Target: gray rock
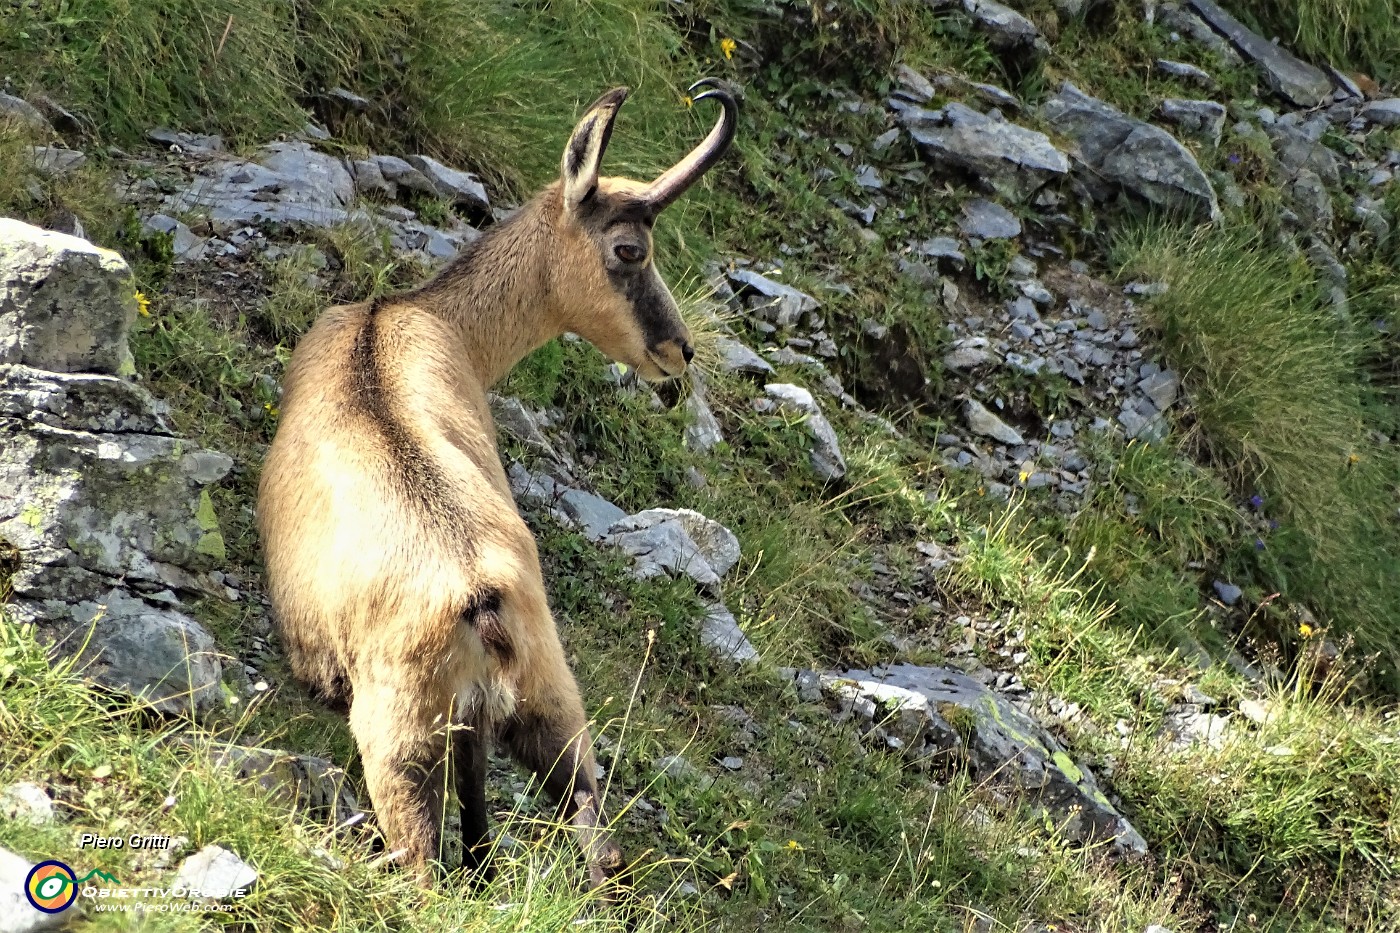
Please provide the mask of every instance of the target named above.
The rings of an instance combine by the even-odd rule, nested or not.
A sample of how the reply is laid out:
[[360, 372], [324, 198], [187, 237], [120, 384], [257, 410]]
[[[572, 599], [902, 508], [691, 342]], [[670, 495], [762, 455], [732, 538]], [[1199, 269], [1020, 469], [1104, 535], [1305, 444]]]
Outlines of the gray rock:
[[1157, 18], [1166, 28], [1188, 37], [1198, 44], [1210, 50], [1222, 65], [1233, 68], [1244, 65], [1244, 60], [1229, 41], [1216, 32], [1200, 17], [1174, 0], [1169, 0], [1158, 5]]
[[42, 146], [36, 146], [31, 149], [34, 168], [39, 174], [51, 177], [59, 177], [70, 174], [83, 166], [88, 159], [82, 151]]
[[984, 349], [970, 346], [956, 348], [943, 356], [942, 361], [945, 368], [953, 370], [971, 370], [979, 368], [993, 362], [995, 358], [992, 353]]
[[68, 235], [46, 231], [12, 219], [0, 218], [0, 364], [16, 363], [59, 372], [131, 373], [134, 367], [127, 343], [128, 330], [136, 316], [135, 285], [126, 262], [117, 254]]
[[740, 627], [732, 613], [722, 604], [716, 603], [708, 606], [701, 621], [700, 636], [702, 644], [722, 660], [737, 664], [744, 664], [758, 660], [760, 655]]
[[1226, 716], [1204, 712], [1193, 704], [1182, 704], [1167, 711], [1163, 718], [1162, 735], [1168, 739], [1170, 750], [1181, 751], [1198, 744], [1203, 744], [1216, 749], [1223, 747], [1230, 722]]
[[688, 420], [684, 433], [683, 442], [687, 448], [701, 452], [708, 451], [724, 440], [721, 426], [710, 408], [704, 394], [693, 389], [684, 402]]
[[1320, 141], [1321, 132], [1315, 133], [1313, 128], [1279, 122], [1267, 128], [1266, 133], [1272, 141], [1279, 167], [1287, 178], [1295, 177], [1298, 172], [1305, 169], [1313, 172], [1329, 187], [1338, 185], [1341, 177], [1341, 158]]
[[1020, 201], [1048, 182], [1069, 173], [1070, 165], [1066, 156], [1056, 148], [1044, 134], [1007, 122], [997, 121], [960, 104], [950, 104], [944, 111], [944, 125], [914, 123], [908, 127], [912, 138], [936, 163], [945, 161], [975, 175], [991, 188], [1006, 197]]
[[479, 179], [474, 175], [451, 168], [427, 156], [411, 155], [406, 160], [425, 177], [438, 196], [449, 200], [456, 205], [478, 214], [489, 214], [490, 206], [486, 191]]
[[0, 92], [0, 117], [9, 117], [25, 124], [32, 130], [45, 137], [50, 137], [55, 133], [54, 129], [46, 117], [34, 106], [21, 98]]
[[929, 80], [906, 64], [900, 63], [895, 70], [895, 76], [903, 91], [907, 92], [911, 98], [919, 102], [925, 102], [935, 96], [936, 88]]
[[1226, 38], [1248, 58], [1261, 68], [1270, 87], [1296, 106], [1311, 107], [1318, 105], [1331, 93], [1332, 85], [1326, 74], [1319, 69], [1302, 61], [1281, 46], [1270, 42], [1251, 31], [1211, 0], [1187, 0], [1204, 21]]
[[225, 147], [223, 138], [218, 135], [203, 135], [179, 132], [163, 128], [158, 128], [147, 132], [147, 138], [162, 145], [179, 147], [182, 151], [193, 154], [222, 152]]
[[1363, 107], [1360, 113], [1361, 117], [1376, 125], [1387, 127], [1400, 125], [1400, 98], [1389, 98], [1370, 102]]
[[539, 414], [528, 407], [519, 398], [488, 393], [488, 402], [495, 425], [520, 442], [545, 454], [561, 463], [562, 459], [545, 432]]
[[1334, 218], [1331, 195], [1327, 187], [1315, 173], [1305, 168], [1299, 170], [1285, 189], [1288, 202], [1296, 212], [1304, 230], [1324, 237], [1331, 232]]
[[192, 898], [196, 890], [202, 898], [219, 900], [233, 896], [237, 892], [250, 890], [258, 881], [259, 873], [231, 851], [217, 845], [208, 845], [185, 860], [178, 870], [172, 887], [190, 888]]
[[759, 376], [769, 376], [775, 373], [773, 366], [755, 351], [742, 342], [726, 336], [719, 336], [715, 342], [720, 355], [720, 366], [723, 371], [729, 373], [740, 373]]
[[1010, 239], [1020, 235], [1023, 229], [1018, 218], [999, 204], [981, 198], [971, 200], [963, 205], [961, 217], [958, 222], [960, 230], [967, 236], [985, 240], [1002, 239]]
[[260, 153], [259, 163], [282, 178], [280, 186], [296, 190], [304, 200], [344, 207], [350, 205], [354, 198], [354, 179], [341, 159], [315, 151], [308, 143], [294, 141], [269, 143]]
[[[0, 499], [0, 536], [20, 551], [22, 564], [12, 583], [15, 595], [23, 599], [77, 598], [89, 601], [106, 592], [108, 584], [94, 577], [90, 586], [77, 583], [81, 574], [163, 586], [184, 585], [177, 568], [207, 570], [224, 557], [224, 543], [206, 485], [229, 469], [232, 460], [173, 437], [148, 434], [103, 434], [48, 427], [41, 423], [0, 423], [5, 453], [0, 459], [0, 494], [13, 499]], [[52, 587], [60, 575], [70, 583], [56, 591]]]
[[738, 294], [756, 295], [769, 301], [761, 306], [767, 318], [779, 326], [793, 326], [800, 320], [802, 315], [815, 311], [820, 307], [820, 302], [811, 296], [787, 285], [747, 269], [741, 269], [728, 272], [728, 277]]
[[[973, 780], [990, 782], [1022, 795], [1047, 812], [1076, 843], [1107, 840], [1119, 851], [1140, 855], [1148, 852], [1145, 840], [1110, 803], [1087, 768], [1080, 766], [1050, 734], [1010, 702], [961, 672], [949, 669], [900, 664], [867, 671], [852, 671], [843, 676], [823, 675], [822, 687], [848, 711], [897, 740], [907, 756], [917, 759], [948, 753], [966, 758]], [[959, 712], [961, 733], [943, 717], [950, 706]]]
[[287, 807], [322, 823], [342, 824], [362, 811], [349, 785], [345, 772], [327, 759], [270, 749], [220, 744], [209, 751], [215, 767], [230, 769], [239, 779], [255, 783], [264, 791]]
[[1158, 411], [1165, 411], [1173, 405], [1177, 399], [1180, 385], [1180, 380], [1176, 373], [1170, 370], [1166, 370], [1141, 380], [1138, 384], [1138, 388], [1146, 394]]
[[736, 536], [723, 525], [693, 510], [685, 509], [653, 508], [617, 520], [610, 529], [613, 535], [650, 528], [663, 523], [676, 523], [681, 527], [714, 573], [722, 577], [736, 565], [741, 555], [740, 544]]
[[34, 826], [41, 826], [53, 823], [56, 817], [53, 802], [45, 788], [33, 782], [18, 782], [7, 787], [0, 791], [0, 817], [15, 822], [21, 822]]
[[115, 587], [95, 600], [68, 603], [56, 600], [18, 602], [14, 610], [20, 621], [40, 621], [40, 634], [47, 639], [57, 635], [53, 647], [64, 655], [76, 655], [82, 674], [105, 688], [142, 700], [161, 713], [202, 713], [221, 706], [220, 680], [223, 668], [213, 636], [195, 620], [174, 610], [156, 607]]
[[371, 109], [372, 103], [369, 99], [343, 88], [335, 88], [325, 93], [326, 97], [339, 103], [356, 112], [365, 112]]
[[397, 186], [385, 178], [378, 162], [372, 159], [352, 161], [349, 166], [354, 181], [355, 191], [362, 196], [381, 196], [391, 201], [397, 197]]
[[990, 411], [980, 402], [974, 399], [968, 399], [964, 406], [964, 419], [970, 430], [980, 435], [986, 436], [1008, 445], [1021, 445], [1026, 442], [1020, 433], [1008, 425]]
[[608, 500], [587, 491], [571, 488], [564, 488], [558, 500], [557, 509], [570, 523], [580, 528], [585, 535], [595, 541], [603, 540], [614, 523], [626, 517], [626, 512]]
[[30, 904], [25, 894], [25, 884], [28, 876], [35, 866], [28, 860], [0, 846], [0, 933], [38, 933], [42, 931], [61, 929], [77, 910], [53, 914], [39, 911]]
[[1227, 606], [1233, 606], [1240, 602], [1243, 595], [1242, 589], [1234, 584], [1218, 580], [1214, 580], [1212, 585], [1217, 595], [1222, 603]]
[[1227, 112], [1223, 105], [1215, 101], [1168, 98], [1161, 103], [1161, 114], [1163, 118], [1174, 123], [1184, 131], [1213, 146], [1219, 145]]
[[393, 156], [377, 155], [371, 158], [384, 179], [397, 187], [433, 197], [438, 196], [437, 188], [425, 175], [406, 160]]
[[979, 30], [987, 36], [989, 43], [995, 50], [1033, 52], [1042, 54], [1049, 51], [1049, 46], [1036, 26], [1028, 19], [1014, 10], [993, 0], [962, 0], [963, 8], [972, 18]]
[[847, 471], [846, 463], [841, 452], [837, 435], [808, 390], [791, 384], [771, 383], [765, 386], [765, 392], [782, 408], [802, 413], [806, 416], [804, 422], [814, 443], [808, 458], [814, 471], [821, 479], [829, 481], [842, 479]]
[[946, 260], [953, 269], [960, 270], [966, 266], [966, 258], [960, 247], [959, 241], [952, 237], [942, 236], [920, 242], [913, 247], [914, 251], [926, 257], [941, 260]]
[[1186, 80], [1193, 81], [1207, 87], [1215, 86], [1214, 78], [1207, 72], [1196, 66], [1185, 63], [1162, 59], [1157, 59], [1155, 65], [1158, 70], [1168, 75]]
[[186, 224], [166, 214], [156, 213], [143, 220], [143, 230], [171, 235], [171, 246], [173, 257], [181, 262], [196, 261], [203, 257], [206, 251], [206, 239], [195, 234]]
[[203, 165], [188, 187], [164, 199], [164, 212], [174, 215], [193, 214], [205, 216], [216, 233], [226, 237], [243, 228], [270, 225], [285, 226], [299, 232], [354, 223], [368, 228], [374, 224], [370, 213], [350, 207], [355, 193], [354, 179], [342, 160], [316, 151], [303, 141], [273, 142], [261, 152], [261, 161], [217, 160]]
[[699, 547], [680, 523], [673, 521], [659, 521], [629, 530], [625, 518], [615, 525], [603, 542], [621, 549], [634, 559], [633, 573], [640, 579], [647, 579], [665, 574], [688, 576], [703, 587], [712, 588], [719, 586], [720, 578], [704, 559]]
[[80, 373], [55, 373], [17, 365], [0, 365], [0, 418], [21, 419], [50, 427], [90, 432], [122, 434], [172, 434], [165, 406], [140, 387], [115, 376]]
[[1117, 184], [1155, 204], [1182, 209], [1213, 220], [1221, 214], [1214, 191], [1191, 152], [1163, 130], [1126, 115], [1066, 82], [1059, 92], [1041, 107], [1041, 116], [1078, 145], [1077, 156], [1086, 170], [1079, 176], [1099, 199], [1112, 193], [1103, 183]]

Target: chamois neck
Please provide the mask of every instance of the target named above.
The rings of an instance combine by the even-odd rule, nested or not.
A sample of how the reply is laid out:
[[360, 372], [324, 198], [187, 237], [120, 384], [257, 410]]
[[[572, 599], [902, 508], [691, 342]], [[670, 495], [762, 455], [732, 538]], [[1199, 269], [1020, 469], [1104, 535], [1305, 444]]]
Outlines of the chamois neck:
[[526, 355], [564, 331], [553, 311], [549, 272], [542, 258], [554, 255], [551, 242], [554, 232], [542, 195], [522, 206], [514, 215], [489, 229], [428, 282], [408, 296], [417, 306], [447, 322], [459, 336], [464, 357], [474, 375], [486, 388], [500, 380]]

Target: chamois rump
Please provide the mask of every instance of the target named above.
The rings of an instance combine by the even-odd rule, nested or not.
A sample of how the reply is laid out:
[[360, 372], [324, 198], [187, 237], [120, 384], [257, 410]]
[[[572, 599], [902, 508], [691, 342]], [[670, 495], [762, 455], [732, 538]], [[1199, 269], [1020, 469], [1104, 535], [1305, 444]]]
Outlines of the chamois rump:
[[723, 109], [711, 132], [688, 156], [650, 183], [598, 175], [625, 87], [607, 92], [585, 112], [564, 149], [560, 178], [464, 250], [433, 279], [413, 290], [326, 310], [296, 347], [286, 374], [280, 426], [266, 458], [258, 498], [258, 520], [275, 620], [297, 676], [328, 698], [345, 702], [373, 805], [387, 844], [423, 879], [440, 856], [447, 780], [460, 800], [465, 864], [482, 869], [488, 836], [484, 777], [488, 743], [498, 741], [537, 776], [579, 836], [594, 887], [621, 869], [622, 854], [603, 828], [591, 741], [581, 700], [548, 606], [535, 541], [517, 512], [496, 447], [486, 391], [530, 351], [569, 330], [652, 382], [680, 376], [693, 356], [690, 334], [653, 260], [653, 220], [722, 156], [734, 137], [738, 105], [723, 85], [706, 78], [695, 100], [716, 99]]

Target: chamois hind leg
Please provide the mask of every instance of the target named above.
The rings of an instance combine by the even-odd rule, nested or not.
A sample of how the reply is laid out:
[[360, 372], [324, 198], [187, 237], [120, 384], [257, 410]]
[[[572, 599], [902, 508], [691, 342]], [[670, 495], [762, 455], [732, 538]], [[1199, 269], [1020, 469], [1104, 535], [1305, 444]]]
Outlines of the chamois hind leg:
[[368, 792], [389, 851], [404, 851], [398, 862], [411, 869], [424, 884], [431, 880], [430, 864], [440, 858], [446, 779], [447, 724], [450, 704], [437, 711], [409, 688], [379, 683], [356, 683], [348, 721], [360, 751]]
[[483, 882], [490, 881], [491, 873], [487, 857], [490, 845], [485, 792], [487, 757], [487, 745], [482, 734], [475, 726], [454, 726], [452, 744], [452, 764], [455, 786], [461, 813], [463, 867], [472, 872]]
[[590, 884], [597, 888], [622, 867], [622, 852], [601, 825], [601, 800], [595, 776], [596, 767], [590, 737], [576, 683], [556, 641], [551, 652], [553, 662], [541, 665], [543, 676], [535, 678], [536, 691], [525, 697], [515, 713], [503, 725], [500, 737], [515, 758], [539, 776], [548, 795], [558, 803], [560, 816], [575, 826], [589, 866]]

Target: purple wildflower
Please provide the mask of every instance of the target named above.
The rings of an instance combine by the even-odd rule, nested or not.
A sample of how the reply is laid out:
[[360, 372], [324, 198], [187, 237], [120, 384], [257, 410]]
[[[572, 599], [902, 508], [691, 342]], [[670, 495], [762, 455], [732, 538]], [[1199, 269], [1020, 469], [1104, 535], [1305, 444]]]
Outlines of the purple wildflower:
[[1265, 542], [1260, 538], [1256, 538], [1254, 542], [1254, 546], [1256, 550], [1261, 551], [1265, 549]]
[[1238, 165], [1242, 160], [1240, 155], [1236, 153], [1230, 153], [1227, 158], [1227, 161], [1232, 165]]
[[1264, 501], [1262, 496], [1256, 493], [1249, 500], [1250, 506], [1256, 510], [1262, 508]]

